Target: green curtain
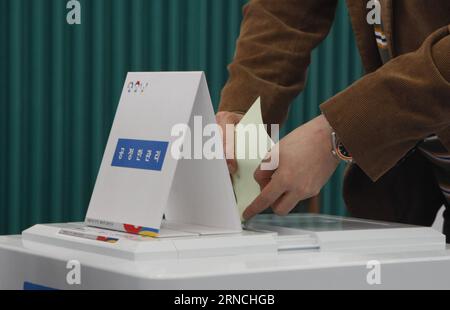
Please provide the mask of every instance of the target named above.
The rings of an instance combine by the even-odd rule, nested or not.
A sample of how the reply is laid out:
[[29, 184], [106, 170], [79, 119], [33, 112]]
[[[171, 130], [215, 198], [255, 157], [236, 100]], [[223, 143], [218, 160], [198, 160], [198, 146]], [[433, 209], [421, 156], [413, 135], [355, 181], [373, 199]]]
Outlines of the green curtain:
[[[202, 70], [206, 73], [213, 101], [217, 105], [221, 89], [227, 78], [226, 66], [232, 58], [239, 30], [244, 0], [81, 0], [82, 25], [68, 25], [66, 21], [66, 0], [0, 0], [0, 234], [14, 234], [35, 223], [77, 221], [83, 220], [112, 122], [125, 76], [128, 71]], [[333, 29], [327, 40], [314, 52], [307, 88], [293, 104], [288, 122], [282, 133], [287, 132], [318, 114], [318, 104], [344, 88], [361, 75], [362, 69], [355, 45], [345, 6], [341, 0]], [[322, 193], [323, 213], [343, 214], [345, 210], [340, 194], [342, 167]]]

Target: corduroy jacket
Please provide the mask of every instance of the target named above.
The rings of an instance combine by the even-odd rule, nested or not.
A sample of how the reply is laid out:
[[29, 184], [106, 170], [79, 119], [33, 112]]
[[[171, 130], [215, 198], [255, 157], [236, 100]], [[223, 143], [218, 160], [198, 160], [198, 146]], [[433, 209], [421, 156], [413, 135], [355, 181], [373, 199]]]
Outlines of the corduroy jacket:
[[[437, 135], [446, 148], [450, 150], [450, 0], [381, 0], [383, 24], [392, 60], [383, 65], [377, 46], [373, 26], [367, 22], [367, 0], [347, 0], [347, 5], [357, 43], [366, 74], [358, 81], [321, 105], [322, 112], [354, 158], [356, 163], [347, 169], [344, 185], [344, 197], [348, 208], [354, 216], [427, 225], [431, 224], [434, 218], [430, 212], [424, 213], [424, 208], [430, 210], [438, 209], [445, 202], [435, 180], [430, 163], [417, 152], [412, 152], [420, 141], [431, 135]], [[244, 16], [233, 62], [229, 66], [229, 79], [223, 90], [219, 110], [224, 111], [245, 112], [259, 95], [262, 99], [264, 120], [268, 123], [283, 123], [287, 115], [290, 103], [304, 88], [312, 51], [328, 34], [334, 18], [338, 0], [252, 0], [243, 8]]]

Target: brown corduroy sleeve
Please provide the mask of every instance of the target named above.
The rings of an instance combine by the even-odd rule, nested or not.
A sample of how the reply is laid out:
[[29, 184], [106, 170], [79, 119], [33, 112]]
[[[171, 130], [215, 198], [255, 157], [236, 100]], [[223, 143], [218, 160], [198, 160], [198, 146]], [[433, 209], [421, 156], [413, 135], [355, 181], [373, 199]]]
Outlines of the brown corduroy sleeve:
[[437, 134], [450, 151], [450, 42], [449, 27], [445, 27], [429, 36], [418, 51], [397, 57], [389, 62], [377, 71], [366, 76], [344, 91], [333, 97], [321, 106], [321, 110], [344, 144], [352, 154], [357, 164], [372, 180], [376, 181], [399, 162], [402, 158], [422, 140], [430, 135]]
[[229, 79], [222, 92], [219, 110], [223, 111], [246, 112], [257, 97], [261, 95], [263, 116], [266, 123], [279, 124], [284, 121], [288, 111], [289, 105], [304, 87], [307, 68], [310, 62], [311, 51], [327, 36], [333, 20], [336, 8], [337, 0], [252, 0], [243, 8], [244, 16], [233, 62], [229, 66]]

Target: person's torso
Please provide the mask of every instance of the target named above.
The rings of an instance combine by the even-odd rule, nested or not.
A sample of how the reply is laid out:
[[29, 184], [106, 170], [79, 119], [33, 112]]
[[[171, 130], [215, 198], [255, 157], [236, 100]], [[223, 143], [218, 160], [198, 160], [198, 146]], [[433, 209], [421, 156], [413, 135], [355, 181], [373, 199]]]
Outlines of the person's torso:
[[[378, 0], [381, 5], [381, 18], [383, 21], [387, 44], [390, 55], [394, 57], [417, 50], [423, 43], [427, 37], [437, 30], [450, 24], [450, 0]], [[364, 66], [367, 72], [371, 72], [375, 70], [383, 64], [378, 54], [376, 41], [373, 29], [374, 25], [368, 25], [367, 17], [371, 10], [371, 7], [367, 8], [369, 0], [347, 0], [347, 4], [351, 18], [354, 31]]]
[[[381, 8], [380, 23], [367, 27], [361, 23], [361, 18], [368, 20], [364, 16], [352, 17], [354, 28], [365, 67], [368, 72], [372, 71], [390, 61], [391, 59], [419, 49], [427, 37], [437, 30], [450, 24], [450, 0], [442, 0], [425, 1], [420, 0], [376, 0]], [[447, 201], [450, 205], [450, 153], [434, 135], [421, 142], [417, 148], [432, 164], [439, 186]], [[355, 0], [348, 0], [350, 14], [361, 14], [362, 10], [357, 4]], [[366, 51], [370, 48], [378, 51]], [[364, 31], [367, 35], [361, 35]]]

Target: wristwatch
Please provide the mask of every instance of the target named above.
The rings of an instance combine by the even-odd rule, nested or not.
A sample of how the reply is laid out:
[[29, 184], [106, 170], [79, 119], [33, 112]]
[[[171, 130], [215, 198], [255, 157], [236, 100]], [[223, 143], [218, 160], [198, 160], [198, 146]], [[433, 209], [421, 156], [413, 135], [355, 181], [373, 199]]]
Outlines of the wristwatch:
[[354, 163], [353, 157], [352, 156], [347, 150], [343, 144], [339, 139], [336, 133], [337, 132], [332, 132], [331, 137], [333, 150], [332, 148], [332, 153], [339, 161], [343, 161], [349, 164]]

